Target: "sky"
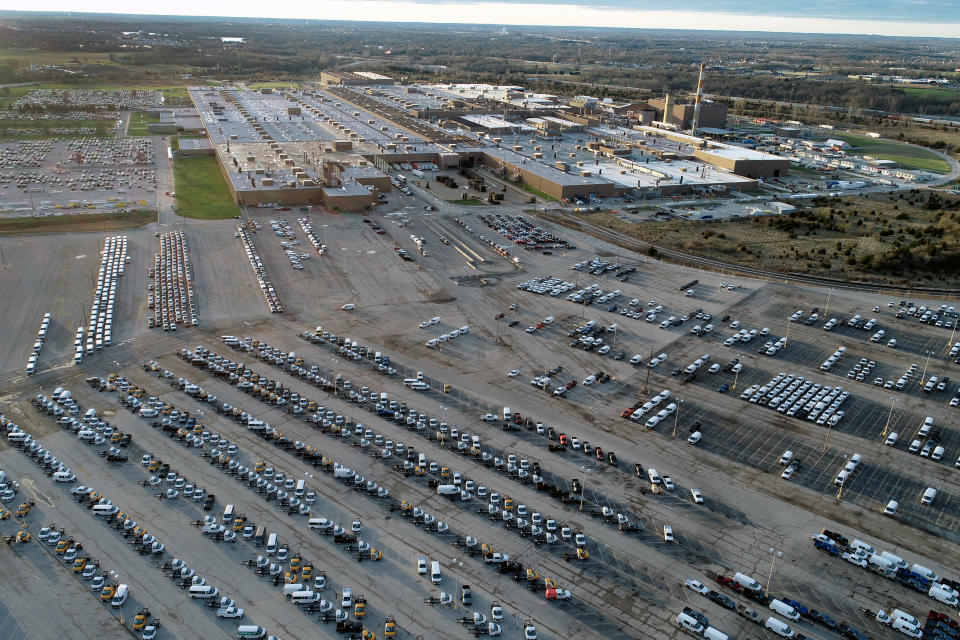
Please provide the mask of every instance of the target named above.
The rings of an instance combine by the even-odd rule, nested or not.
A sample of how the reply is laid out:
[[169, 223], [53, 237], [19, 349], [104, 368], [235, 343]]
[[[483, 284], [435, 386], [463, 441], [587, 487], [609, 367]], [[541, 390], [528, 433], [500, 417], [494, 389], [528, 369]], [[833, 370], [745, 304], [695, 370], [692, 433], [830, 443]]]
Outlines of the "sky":
[[[206, 0], [172, 0], [144, 5], [131, 5], [128, 0], [87, 0], [81, 4], [84, 12], [128, 13], [135, 9], [149, 14], [376, 21], [522, 25], [580, 26], [849, 34], [931, 37], [960, 37], [960, 0], [805, 0], [801, 2], [730, 0], [688, 0], [678, 5], [665, 0], [534, 0], [481, 0], [468, 2], [444, 0], [324, 0], [313, 3], [266, 3], [261, 0]], [[37, 0], [29, 5], [30, 10], [49, 11], [76, 11], [76, 0]]]

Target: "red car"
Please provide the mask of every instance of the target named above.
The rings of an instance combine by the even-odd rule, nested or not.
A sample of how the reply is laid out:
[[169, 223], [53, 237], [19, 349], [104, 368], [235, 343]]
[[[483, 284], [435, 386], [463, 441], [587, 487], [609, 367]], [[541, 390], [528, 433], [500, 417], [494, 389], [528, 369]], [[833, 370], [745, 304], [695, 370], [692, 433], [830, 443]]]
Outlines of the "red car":
[[604, 452], [602, 448], [600, 447], [596, 447], [595, 452], [596, 459], [602, 461], [604, 460]]
[[621, 413], [621, 417], [624, 418], [628, 418], [632, 415], [633, 411], [633, 410], [629, 408], [624, 410]]
[[559, 437], [559, 443], [564, 446], [568, 445], [569, 441], [565, 433], [560, 433], [558, 439]]
[[576, 380], [572, 380], [567, 383], [566, 384], [565, 386], [568, 390], [571, 389], [577, 385], [577, 381]]
[[718, 574], [715, 578], [716, 582], [729, 588], [737, 592], [741, 592], [742, 586], [733, 579], [729, 577], [722, 575]]

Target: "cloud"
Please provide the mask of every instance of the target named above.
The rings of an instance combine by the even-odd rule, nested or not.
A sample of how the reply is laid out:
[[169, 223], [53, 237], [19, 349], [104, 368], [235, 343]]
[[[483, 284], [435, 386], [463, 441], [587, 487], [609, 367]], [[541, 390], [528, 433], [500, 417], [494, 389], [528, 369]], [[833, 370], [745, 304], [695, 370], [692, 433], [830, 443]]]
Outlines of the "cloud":
[[[888, 0], [808, 0], [802, 3], [767, 3], [748, 3], [742, 0], [688, 0], [683, 9], [663, 9], [671, 5], [665, 0], [638, 3], [632, 0], [583, 0], [579, 5], [560, 0], [534, 0], [455, 2], [440, 0], [328, 0], [313, 4], [294, 3], [271, 5], [258, 0], [214, 0], [200, 4], [186, 0], [168, 0], [162, 4], [149, 7], [154, 14], [368, 21], [601, 27], [782, 32], [836, 34], [866, 34], [917, 37], [960, 37], [960, 19], [955, 0], [915, 0], [911, 3]], [[125, 0], [90, 0], [82, 5], [85, 12], [127, 13], [132, 6]], [[70, 0], [38, 0], [31, 8], [36, 10], [74, 11], [77, 5]], [[915, 2], [922, 2], [923, 10], [919, 11]]]

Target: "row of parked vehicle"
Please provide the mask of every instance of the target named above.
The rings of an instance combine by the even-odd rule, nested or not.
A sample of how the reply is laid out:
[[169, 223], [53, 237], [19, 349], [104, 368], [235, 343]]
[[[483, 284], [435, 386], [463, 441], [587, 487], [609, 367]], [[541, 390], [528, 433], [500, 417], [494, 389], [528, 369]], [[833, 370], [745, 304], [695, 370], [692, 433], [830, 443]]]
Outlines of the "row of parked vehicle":
[[[371, 548], [368, 543], [355, 539], [361, 528], [360, 520], [355, 520], [349, 530], [325, 518], [310, 518], [308, 527], [327, 535], [333, 535], [335, 540], [349, 538], [354, 541], [353, 548], [366, 558], [376, 560], [382, 557], [382, 552]], [[323, 606], [325, 601], [320, 600], [316, 589], [308, 589], [304, 584], [288, 583], [284, 588], [287, 596], [297, 604]], [[351, 470], [335, 462], [325, 459], [320, 465], [351, 486], [357, 485], [359, 479], [361, 489], [365, 486], [369, 490], [369, 482]], [[438, 533], [444, 533], [449, 529], [446, 525], [421, 509], [419, 514], [415, 512], [419, 509], [413, 506], [409, 511], [419, 521]], [[265, 541], [267, 555], [277, 554], [277, 559], [282, 561], [287, 559], [287, 549], [275, 534], [269, 534]], [[275, 479], [277, 475], [273, 468], [266, 466], [266, 461], [259, 461], [256, 466], [257, 473]], [[251, 535], [259, 546], [264, 544], [264, 535], [261, 528]], [[242, 468], [234, 468], [227, 471], [242, 479], [248, 476]], [[385, 634], [390, 637], [391, 630], [395, 630], [395, 622], [385, 626]], [[387, 497], [390, 493], [377, 491], [378, 497]], [[379, 435], [374, 436], [368, 429], [367, 437], [382, 439]], [[206, 526], [213, 527], [217, 525], [209, 518]], [[341, 620], [341, 611], [337, 611], [338, 630]], [[321, 590], [326, 577], [318, 577], [321, 581]], [[248, 537], [245, 527], [244, 538]], [[326, 608], [333, 606], [326, 602]], [[402, 448], [402, 443], [398, 443], [398, 447]]]
[[105, 239], [97, 285], [95, 290], [89, 318], [86, 345], [86, 355], [90, 355], [112, 344], [112, 325], [116, 294], [119, 278], [123, 276], [126, 263], [130, 261], [127, 251], [127, 236], [110, 236]]
[[741, 399], [760, 406], [766, 406], [790, 417], [802, 413], [807, 420], [815, 422], [819, 425], [829, 424], [834, 427], [846, 413], [840, 409], [843, 402], [849, 398], [850, 393], [841, 386], [826, 386], [800, 375], [782, 372], [762, 386], [757, 384], [752, 385], [741, 394]]
[[160, 235], [160, 252], [155, 255], [153, 268], [148, 271], [148, 277], [154, 278], [154, 282], [148, 285], [148, 308], [154, 311], [152, 317], [147, 323], [150, 328], [161, 327], [165, 330], [174, 330], [178, 323], [186, 327], [199, 325], [198, 311], [189, 249], [185, 234], [180, 230]]
[[[878, 551], [870, 544], [859, 539], [850, 540], [838, 533], [823, 528], [821, 532], [810, 535], [815, 547], [831, 556], [838, 556], [854, 565], [871, 571], [926, 595], [943, 604], [956, 607], [960, 598], [960, 582], [939, 575], [931, 569], [916, 563], [911, 564], [902, 558], [887, 551]], [[915, 618], [909, 626], [919, 630], [919, 623]]]
[[307, 218], [298, 218], [298, 222], [305, 235], [321, 256], [325, 255], [327, 253], [327, 249], [326, 245], [320, 242], [316, 235], [310, 222]]
[[261, 258], [257, 250], [249, 231], [239, 224], [235, 235], [240, 238], [243, 245], [257, 281], [268, 307], [272, 313], [279, 313], [283, 311], [283, 307], [276, 290], [266, 271]]
[[[26, 372], [29, 375], [34, 375], [36, 368], [36, 364], [48, 333], [51, 320], [51, 315], [49, 312], [44, 314], [39, 331], [38, 329], [37, 339], [34, 344], [31, 353], [28, 357]], [[82, 358], [82, 349], [81, 356]]]

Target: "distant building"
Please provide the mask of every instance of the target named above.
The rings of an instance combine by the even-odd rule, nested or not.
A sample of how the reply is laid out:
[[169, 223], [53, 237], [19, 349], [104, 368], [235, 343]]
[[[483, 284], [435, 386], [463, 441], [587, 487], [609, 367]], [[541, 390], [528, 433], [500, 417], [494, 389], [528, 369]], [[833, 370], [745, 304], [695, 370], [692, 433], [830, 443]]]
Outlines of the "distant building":
[[847, 142], [842, 140], [834, 139], [827, 139], [824, 144], [832, 149], [837, 150], [846, 150], [851, 148], [851, 145]]
[[[693, 103], [683, 104], [671, 104], [669, 118], [664, 118], [665, 99], [652, 99], [647, 103], [655, 112], [655, 121], [663, 121], [675, 125], [681, 129], [689, 129], [692, 124], [695, 107]], [[702, 101], [698, 125], [699, 127], [726, 128], [728, 110], [727, 105], [713, 102]]]

